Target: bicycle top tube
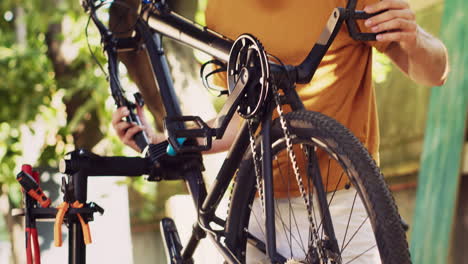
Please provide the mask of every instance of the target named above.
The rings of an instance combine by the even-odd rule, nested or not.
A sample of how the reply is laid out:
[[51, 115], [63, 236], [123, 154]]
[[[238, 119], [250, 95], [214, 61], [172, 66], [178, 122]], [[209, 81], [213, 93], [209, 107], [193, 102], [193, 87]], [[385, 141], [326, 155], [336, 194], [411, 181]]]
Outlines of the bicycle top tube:
[[[205, 27], [203, 27], [177, 14], [164, 5], [150, 4], [142, 10], [142, 17], [152, 29], [163, 35], [178, 41], [215, 57], [222, 61], [226, 62], [229, 60], [229, 56], [233, 41], [226, 37]], [[322, 59], [345, 21], [349, 29], [350, 35], [353, 39], [362, 41], [375, 40], [376, 33], [360, 33], [355, 21], [356, 19], [367, 19], [374, 14], [367, 14], [362, 11], [355, 11], [356, 0], [349, 0], [348, 4], [346, 8], [339, 7], [334, 9], [323, 30], [321, 35], [304, 60], [301, 64], [295, 66], [289, 65], [285, 66], [270, 62], [270, 68], [273, 74], [287, 76], [291, 83], [308, 83], [312, 78]]]
[[[141, 19], [147, 22], [149, 27], [162, 35], [176, 40], [191, 47], [206, 53], [226, 63], [229, 59], [230, 51], [234, 41], [216, 32], [201, 26], [177, 14], [169, 9], [167, 5], [150, 1], [142, 1], [143, 5], [140, 14]], [[360, 33], [356, 23], [356, 19], [366, 19], [374, 15], [355, 10], [356, 4], [356, 0], [349, 0], [346, 8], [340, 7], [335, 8], [329, 18], [318, 40], [312, 47], [308, 55], [301, 64], [295, 66], [289, 65], [279, 65], [270, 61], [270, 68], [273, 76], [286, 77], [291, 84], [298, 83], [309, 83], [319, 65], [339, 31], [343, 23], [346, 22], [350, 36], [354, 39], [362, 41], [375, 40], [376, 33]], [[102, 34], [110, 33], [96, 17], [92, 15], [93, 20], [100, 30]], [[96, 8], [92, 0], [86, 0], [87, 7]]]
[[222, 61], [227, 62], [229, 59], [229, 54], [234, 41], [218, 33], [200, 25], [181, 16], [165, 7], [158, 8], [156, 5], [151, 5], [150, 7], [143, 10], [142, 15], [143, 20], [145, 20], [151, 28], [163, 35], [178, 41], [198, 50], [202, 51]]

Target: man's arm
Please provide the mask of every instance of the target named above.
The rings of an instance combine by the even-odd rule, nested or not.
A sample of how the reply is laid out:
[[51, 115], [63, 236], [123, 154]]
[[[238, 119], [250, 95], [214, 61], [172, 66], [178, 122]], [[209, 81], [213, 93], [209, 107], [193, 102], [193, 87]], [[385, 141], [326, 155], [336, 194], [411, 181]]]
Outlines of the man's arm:
[[374, 13], [386, 10], [385, 12], [369, 19], [364, 24], [374, 32], [385, 32], [377, 35], [377, 41], [388, 41], [392, 42], [385, 51], [386, 55], [390, 57], [397, 66], [413, 80], [419, 83], [430, 86], [438, 86], [443, 85], [446, 80], [448, 72], [448, 58], [447, 51], [443, 43], [439, 40], [423, 30], [415, 21], [415, 15], [405, 0], [383, 0], [374, 4], [365, 7], [364, 11], [368, 13]]

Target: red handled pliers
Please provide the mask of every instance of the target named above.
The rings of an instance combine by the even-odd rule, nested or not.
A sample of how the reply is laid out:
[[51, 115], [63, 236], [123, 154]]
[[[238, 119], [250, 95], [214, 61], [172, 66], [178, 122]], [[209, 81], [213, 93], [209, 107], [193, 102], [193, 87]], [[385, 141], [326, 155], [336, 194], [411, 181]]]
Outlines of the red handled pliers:
[[25, 229], [26, 246], [27, 264], [40, 264], [40, 249], [38, 239], [38, 235], [36, 225], [36, 221], [34, 217], [31, 212], [32, 208], [36, 207], [36, 200], [44, 207], [48, 207], [50, 204], [50, 200], [44, 195], [42, 191], [38, 185], [39, 179], [39, 172], [33, 171], [30, 165], [22, 165], [22, 171], [17, 177], [23, 188], [25, 195], [25, 218], [26, 231]]
[[[38, 235], [36, 226], [36, 222], [34, 218], [29, 215], [31, 214], [26, 213], [26, 246], [27, 264], [40, 264], [40, 249], [38, 239]], [[33, 255], [34, 257], [34, 262], [33, 259]], [[34, 250], [34, 255], [33, 253]]]

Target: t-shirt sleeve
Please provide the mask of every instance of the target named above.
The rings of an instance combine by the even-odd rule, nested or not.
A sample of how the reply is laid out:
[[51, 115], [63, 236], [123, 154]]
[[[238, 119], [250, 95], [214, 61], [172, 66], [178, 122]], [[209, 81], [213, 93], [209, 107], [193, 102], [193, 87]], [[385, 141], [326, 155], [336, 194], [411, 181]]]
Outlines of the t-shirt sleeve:
[[[368, 41], [367, 41], [366, 44], [376, 48], [380, 52], [384, 53], [390, 44], [391, 42]], [[357, 3], [356, 10], [363, 10], [365, 6], [370, 5], [371, 5], [380, 1], [381, 0], [357, 0]], [[365, 21], [366, 20], [357, 20], [357, 23], [359, 28], [361, 32], [370, 33], [371, 31], [369, 28], [364, 25]]]

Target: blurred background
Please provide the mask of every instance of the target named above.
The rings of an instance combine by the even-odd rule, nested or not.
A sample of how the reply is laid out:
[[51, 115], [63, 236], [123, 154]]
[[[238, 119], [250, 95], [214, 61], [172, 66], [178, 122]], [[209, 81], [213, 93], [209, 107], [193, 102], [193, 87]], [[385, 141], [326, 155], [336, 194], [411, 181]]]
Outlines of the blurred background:
[[[105, 64], [98, 35], [93, 25], [87, 27], [88, 19], [77, 0], [2, 0], [0, 4], [0, 242], [0, 263], [25, 263], [23, 218], [10, 216], [11, 209], [21, 206], [21, 193], [15, 177], [23, 163], [31, 164], [42, 172], [42, 185], [49, 196], [59, 202], [59, 186], [58, 161], [68, 152], [78, 147], [88, 149], [100, 155], [121, 155], [136, 156], [137, 154], [120, 143], [110, 125], [111, 115], [115, 108], [104, 74], [97, 62]], [[166, 263], [159, 233], [159, 220], [166, 215], [177, 215], [187, 210], [180, 205], [191, 203], [185, 195], [185, 187], [179, 182], [150, 183], [142, 179], [90, 179], [90, 199], [106, 208], [105, 216], [97, 216], [91, 227], [95, 239], [88, 252], [96, 257], [90, 259], [89, 263], [109, 263], [114, 256], [114, 263]], [[421, 160], [425, 138], [425, 132], [431, 125], [427, 122], [432, 103], [430, 103], [431, 89], [414, 83], [404, 76], [383, 54], [374, 55], [374, 79], [379, 107], [381, 138], [381, 168], [394, 195], [402, 216], [410, 226], [409, 239], [425, 239], [411, 229], [424, 214], [415, 215], [417, 197], [418, 177], [425, 163]], [[223, 101], [205, 91], [198, 77], [200, 62], [207, 59], [202, 55], [165, 39], [168, 59], [184, 111], [198, 114], [205, 119], [214, 116]], [[449, 227], [449, 240], [444, 250], [450, 253], [445, 263], [466, 263], [468, 243], [468, 177], [455, 176], [450, 179], [456, 187], [451, 194], [454, 198], [446, 202], [453, 207], [452, 217], [444, 220]], [[442, 14], [451, 14], [449, 8], [456, 9], [455, 0], [409, 0], [420, 25], [435, 36], [452, 34], [463, 45], [468, 35], [449, 31], [455, 27], [462, 28], [460, 24], [449, 26]], [[44, 263], [65, 263], [67, 247], [56, 249], [52, 246], [52, 223], [39, 223]], [[204, 25], [204, 10], [207, 0], [193, 1], [168, 1], [173, 10]], [[224, 154], [207, 157], [204, 167], [211, 168], [206, 177], [212, 179], [210, 172], [215, 171]], [[454, 120], [465, 127], [467, 86], [458, 96], [465, 98], [458, 114], [462, 118]], [[121, 68], [122, 80], [127, 92], [136, 92], [136, 87], [125, 75], [125, 68]], [[460, 161], [459, 175], [468, 175], [468, 159], [455, 155]], [[193, 222], [180, 222], [179, 227], [184, 239]], [[461, 153], [466, 144], [461, 141], [448, 152]], [[460, 53], [461, 60], [466, 62], [466, 54]], [[456, 113], [447, 112], [445, 115], [457, 117]], [[212, 260], [201, 263], [219, 263]], [[108, 257], [97, 261], [103, 254]], [[464, 131], [464, 142], [468, 137]]]

